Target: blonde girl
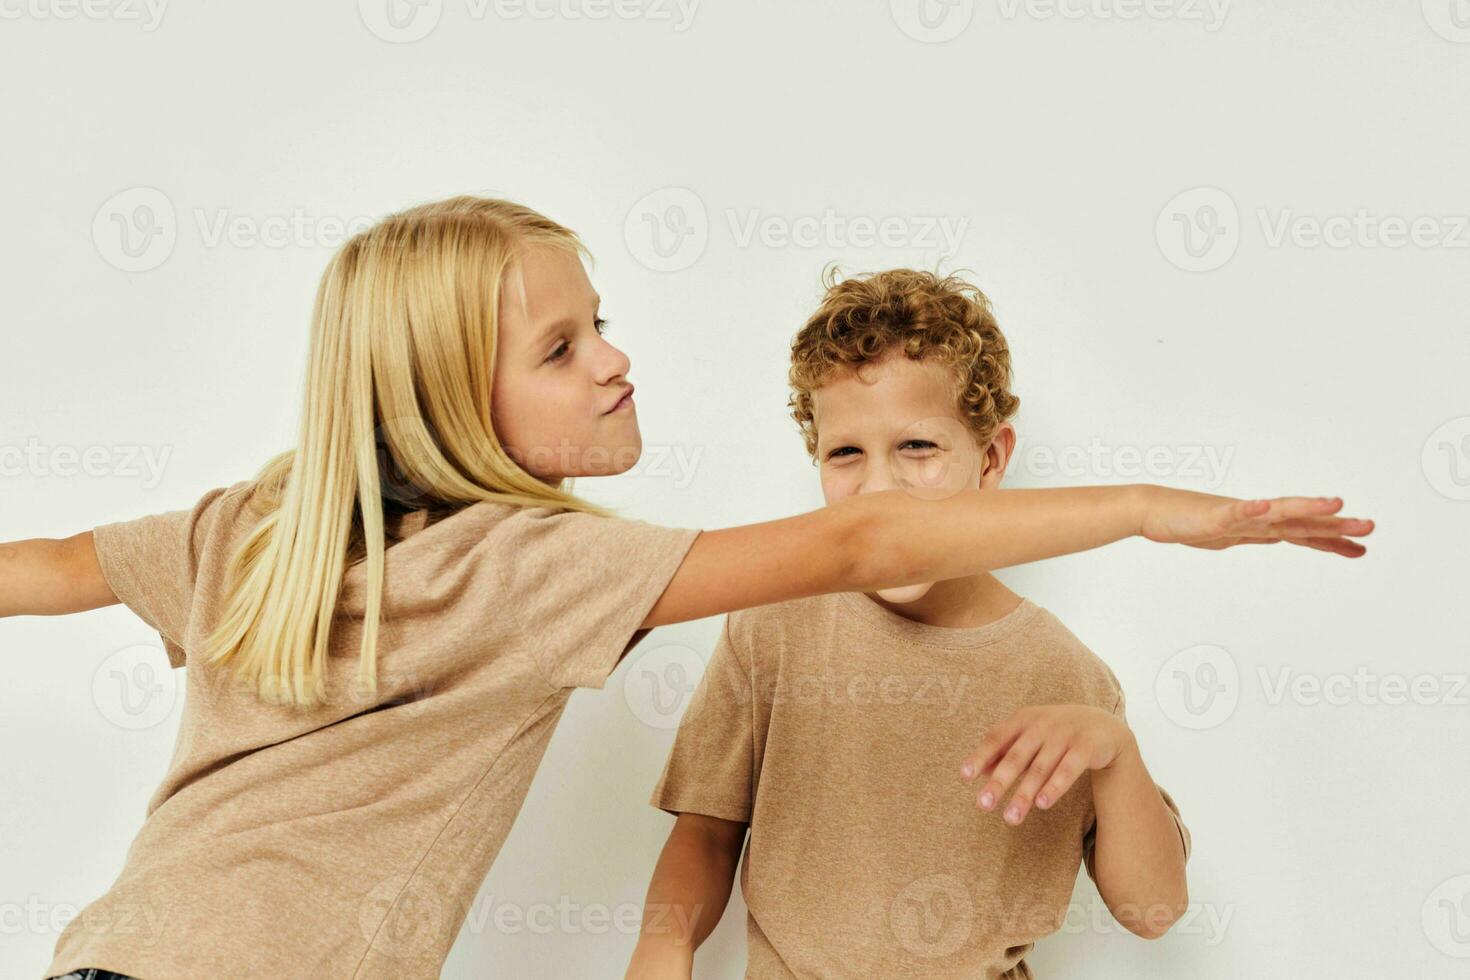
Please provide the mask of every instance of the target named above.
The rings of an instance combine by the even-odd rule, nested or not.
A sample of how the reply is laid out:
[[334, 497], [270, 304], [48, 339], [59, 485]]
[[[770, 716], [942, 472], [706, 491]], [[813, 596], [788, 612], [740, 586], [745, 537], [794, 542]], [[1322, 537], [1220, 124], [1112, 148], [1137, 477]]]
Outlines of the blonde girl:
[[175, 754], [114, 884], [64, 928], [46, 974], [176, 980], [224, 977], [435, 978], [518, 810], [572, 689], [601, 686], [624, 654], [653, 628], [780, 600], [954, 578], [1091, 548], [1131, 536], [1210, 548], [1280, 540], [1355, 557], [1371, 524], [1335, 516], [1342, 501], [1315, 497], [1246, 501], [1147, 486], [926, 494], [893, 489], [776, 521], [714, 530], [661, 526], [608, 514], [565, 489], [569, 478], [627, 471], [642, 447], [627, 357], [607, 341], [577, 235], [533, 210], [506, 201], [460, 196], [395, 213], [347, 242], [329, 262], [315, 300], [299, 443], [248, 480], [208, 491], [191, 508], [105, 525], [63, 540], [27, 540], [0, 546], [0, 615], [59, 615], [123, 602], [158, 631], [171, 666], [190, 666]]

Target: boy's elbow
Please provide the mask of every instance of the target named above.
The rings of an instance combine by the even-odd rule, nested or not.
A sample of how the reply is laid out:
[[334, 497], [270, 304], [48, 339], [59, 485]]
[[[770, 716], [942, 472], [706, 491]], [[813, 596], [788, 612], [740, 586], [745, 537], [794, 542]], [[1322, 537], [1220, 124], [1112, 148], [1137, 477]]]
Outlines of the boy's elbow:
[[1188, 908], [1188, 893], [1181, 887], [1178, 896], [1169, 901], [1151, 903], [1142, 907], [1125, 905], [1111, 910], [1115, 919], [1134, 935], [1147, 940], [1163, 938], [1182, 917]]

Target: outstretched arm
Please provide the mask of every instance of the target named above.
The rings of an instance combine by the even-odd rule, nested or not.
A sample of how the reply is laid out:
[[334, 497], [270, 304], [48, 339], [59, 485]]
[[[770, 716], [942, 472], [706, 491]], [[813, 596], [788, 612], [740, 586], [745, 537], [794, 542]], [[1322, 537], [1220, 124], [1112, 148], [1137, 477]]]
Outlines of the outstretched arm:
[[1337, 498], [1294, 497], [1252, 501], [1145, 485], [1030, 490], [966, 489], [940, 500], [927, 500], [903, 489], [861, 494], [795, 517], [701, 533], [641, 626], [649, 628], [781, 601], [832, 592], [873, 590], [966, 576], [1094, 548], [1135, 535], [1154, 541], [1218, 549], [1240, 544], [1284, 541], [1356, 558], [1367, 550], [1349, 537], [1369, 534], [1373, 522], [1335, 517], [1343, 502]]
[[104, 578], [95, 553], [91, 530], [65, 539], [30, 539], [0, 544], [0, 617], [27, 615], [61, 615], [85, 611], [119, 602]]

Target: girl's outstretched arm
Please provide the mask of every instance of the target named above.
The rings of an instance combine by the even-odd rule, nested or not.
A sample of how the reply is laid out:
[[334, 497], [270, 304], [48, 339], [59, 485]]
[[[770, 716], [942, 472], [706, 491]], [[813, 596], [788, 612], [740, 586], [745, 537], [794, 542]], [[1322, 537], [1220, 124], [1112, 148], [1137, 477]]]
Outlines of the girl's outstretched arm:
[[90, 530], [65, 539], [30, 539], [0, 544], [0, 617], [24, 615], [64, 615], [102, 607], [119, 601], [102, 575]]
[[1284, 541], [1355, 558], [1367, 550], [1349, 537], [1369, 534], [1373, 522], [1333, 516], [1343, 506], [1339, 498], [1289, 497], [1266, 500], [1245, 500], [1147, 485], [1049, 489], [966, 489], [939, 500], [925, 499], [904, 489], [855, 495], [795, 517], [700, 533], [672, 580], [641, 625], [649, 628], [807, 596], [842, 591], [865, 591], [961, 577], [1090, 549], [1138, 534], [1152, 541], [1218, 549], [1240, 544]]

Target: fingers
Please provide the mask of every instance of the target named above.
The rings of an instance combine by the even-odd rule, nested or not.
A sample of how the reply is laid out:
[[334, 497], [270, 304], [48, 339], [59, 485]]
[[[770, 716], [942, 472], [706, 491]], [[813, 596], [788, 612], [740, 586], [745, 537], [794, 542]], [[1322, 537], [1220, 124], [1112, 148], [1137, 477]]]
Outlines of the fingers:
[[1019, 825], [1029, 812], [1033, 803], [1042, 787], [1052, 775], [1063, 754], [1062, 749], [1050, 744], [1045, 744], [1039, 749], [1012, 796], [1004, 814], [1004, 820], [1013, 825]]
[[1343, 505], [1341, 498], [1305, 497], [1282, 497], [1278, 498], [1234, 501], [1226, 506], [1228, 523], [1233, 525], [1240, 524], [1267, 524], [1296, 519], [1328, 516], [1337, 512]]
[[1020, 719], [1012, 717], [986, 731], [976, 749], [963, 763], [961, 769], [962, 778], [969, 782], [980, 774], [989, 771], [996, 760], [1010, 748], [1021, 729]]
[[1351, 558], [1363, 557], [1367, 550], [1365, 545], [1342, 538], [1328, 539], [1310, 538], [1298, 539], [1288, 539], [1289, 543], [1337, 554]]
[[1023, 732], [996, 765], [991, 776], [977, 797], [978, 806], [986, 810], [992, 810], [1018, 776], [1030, 766], [1042, 744], [1041, 738], [1031, 732]]
[[1305, 518], [1285, 521], [1272, 525], [1272, 529], [1285, 537], [1321, 537], [1366, 536], [1374, 530], [1374, 523], [1370, 520], [1348, 518], [1327, 517], [1323, 518]]
[[1270, 500], [1266, 512], [1259, 518], [1273, 522], [1308, 517], [1324, 516], [1336, 513], [1343, 505], [1342, 499], [1337, 497], [1284, 497]]
[[1087, 770], [1087, 760], [1085, 751], [1074, 748], [1062, 758], [1036, 797], [1036, 805], [1045, 810], [1067, 792], [1081, 774]]
[[1376, 526], [1371, 520], [1333, 516], [1343, 507], [1341, 498], [1286, 497], [1269, 500], [1234, 501], [1227, 506], [1232, 523], [1228, 523], [1219, 537], [1196, 543], [1197, 547], [1218, 550], [1240, 544], [1268, 543], [1278, 539], [1347, 557], [1362, 557], [1367, 549], [1347, 538], [1368, 536]]

